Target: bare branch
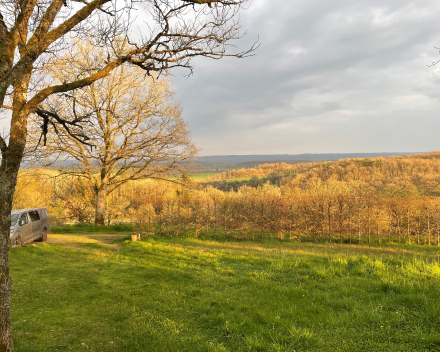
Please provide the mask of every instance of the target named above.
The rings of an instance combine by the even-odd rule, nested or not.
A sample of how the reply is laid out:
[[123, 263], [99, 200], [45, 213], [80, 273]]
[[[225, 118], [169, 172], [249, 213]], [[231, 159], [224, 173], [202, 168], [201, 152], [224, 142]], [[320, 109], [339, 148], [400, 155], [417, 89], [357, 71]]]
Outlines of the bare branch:
[[40, 106], [35, 111], [38, 116], [40, 116], [43, 120], [41, 127], [42, 131], [36, 146], [37, 148], [40, 143], [43, 137], [43, 145], [46, 146], [47, 142], [47, 136], [49, 132], [49, 125], [53, 126], [55, 133], [58, 134], [60, 133], [57, 125], [62, 126], [69, 136], [80, 143], [88, 146], [92, 148], [95, 146], [87, 141], [91, 138], [83, 133], [77, 131], [73, 131], [71, 127], [77, 127], [82, 129], [80, 123], [89, 118], [90, 114], [85, 116], [77, 117], [73, 120], [64, 119], [60, 116], [54, 112], [42, 109]]

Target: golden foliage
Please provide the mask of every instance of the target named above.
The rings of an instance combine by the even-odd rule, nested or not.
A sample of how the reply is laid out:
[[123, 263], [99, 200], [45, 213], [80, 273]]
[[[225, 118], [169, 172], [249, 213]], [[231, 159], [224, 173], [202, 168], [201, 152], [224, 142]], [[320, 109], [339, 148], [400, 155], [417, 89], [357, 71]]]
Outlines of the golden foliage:
[[[393, 158], [355, 159], [315, 165], [280, 187], [267, 183], [257, 187], [243, 186], [236, 192], [223, 192], [211, 186], [200, 189], [183, 188], [167, 182], [150, 180], [131, 181], [110, 195], [108, 201], [107, 223], [130, 222], [137, 224], [137, 231], [145, 233], [157, 233], [176, 235], [192, 233], [196, 236], [209, 233], [238, 239], [271, 236], [282, 238], [352, 242], [389, 241], [393, 238], [398, 241], [435, 244], [440, 243], [440, 197], [425, 195], [436, 192], [438, 185], [436, 173], [440, 168], [440, 153], [432, 153], [417, 156]], [[33, 201], [40, 200], [40, 204], [48, 207], [52, 217], [61, 222], [89, 221], [87, 214], [93, 211], [95, 196], [79, 180], [67, 175], [57, 177], [52, 170], [50, 178], [43, 177], [45, 170], [36, 170], [33, 176], [23, 173], [20, 178], [15, 206], [29, 206]], [[31, 183], [28, 177], [34, 177]]]

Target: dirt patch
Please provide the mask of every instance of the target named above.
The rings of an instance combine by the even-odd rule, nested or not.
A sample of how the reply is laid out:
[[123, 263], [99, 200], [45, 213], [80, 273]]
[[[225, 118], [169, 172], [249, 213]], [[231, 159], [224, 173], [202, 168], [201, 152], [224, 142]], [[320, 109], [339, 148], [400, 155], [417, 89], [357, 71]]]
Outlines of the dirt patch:
[[118, 244], [112, 244], [116, 239], [123, 238], [129, 236], [126, 234], [48, 234], [47, 244], [58, 244], [66, 247], [73, 248], [77, 248], [78, 244], [92, 243], [101, 245], [112, 248], [119, 248]]

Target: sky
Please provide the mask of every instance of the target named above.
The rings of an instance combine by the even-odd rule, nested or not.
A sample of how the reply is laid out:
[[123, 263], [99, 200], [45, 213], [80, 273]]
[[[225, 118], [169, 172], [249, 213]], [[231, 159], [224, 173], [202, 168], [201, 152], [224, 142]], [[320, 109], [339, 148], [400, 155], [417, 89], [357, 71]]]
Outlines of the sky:
[[440, 47], [440, 2], [432, 0], [369, 0], [363, 1], [341, 0], [253, 0], [249, 9], [241, 12], [241, 22], [248, 33], [246, 37], [236, 42], [238, 49], [247, 49], [258, 37], [261, 45], [253, 57], [241, 59], [227, 58], [218, 61], [200, 57], [194, 60], [194, 75], [185, 79], [184, 72], [174, 71], [173, 84], [176, 93], [175, 97], [183, 109], [183, 117], [188, 122], [195, 144], [201, 149], [200, 155], [328, 153], [373, 152], [426, 152], [440, 149], [440, 64], [436, 67], [426, 67], [434, 61], [440, 59], [440, 53], [434, 46]]

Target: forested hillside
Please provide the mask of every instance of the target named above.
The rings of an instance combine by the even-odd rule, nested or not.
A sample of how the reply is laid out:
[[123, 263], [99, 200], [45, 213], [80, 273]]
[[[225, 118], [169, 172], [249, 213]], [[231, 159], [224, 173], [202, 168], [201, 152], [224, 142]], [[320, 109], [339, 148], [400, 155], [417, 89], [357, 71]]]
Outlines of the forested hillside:
[[425, 195], [436, 196], [440, 195], [440, 152], [433, 152], [424, 154], [360, 159], [346, 159], [334, 162], [319, 162], [290, 165], [282, 163], [261, 165], [255, 168], [234, 170], [228, 171], [211, 177], [208, 181], [258, 177], [271, 177], [279, 182], [280, 177], [285, 177], [280, 184], [307, 189], [313, 186], [318, 180], [322, 182], [332, 181], [349, 182], [362, 182], [365, 186], [377, 192], [393, 195]]
[[309, 170], [312, 167], [322, 164], [322, 162], [314, 162], [312, 163], [302, 163], [296, 164], [278, 163], [264, 164], [251, 168], [243, 168], [235, 170], [231, 170], [220, 173], [213, 176], [207, 179], [207, 181], [219, 181], [226, 180], [243, 178], [262, 177], [267, 176], [271, 174], [282, 175], [288, 175], [296, 173], [296, 172]]
[[[177, 236], [192, 234], [197, 237], [202, 235], [229, 236], [240, 239], [270, 236], [303, 240], [347, 241], [351, 242], [390, 241], [440, 244], [440, 152], [421, 155], [368, 159], [351, 159], [334, 162], [296, 165], [270, 164], [247, 170], [240, 170], [225, 174], [224, 177], [253, 176], [246, 185], [240, 184], [229, 191], [218, 190], [210, 184], [189, 182], [185, 187], [163, 181], [146, 180], [129, 182], [109, 195], [106, 219], [107, 224], [129, 222], [136, 225], [140, 232]], [[21, 173], [14, 201], [14, 208], [47, 206], [54, 223], [91, 223], [97, 194], [79, 178], [67, 175], [56, 175], [53, 171], [30, 170]], [[221, 184], [227, 181], [214, 181]]]

